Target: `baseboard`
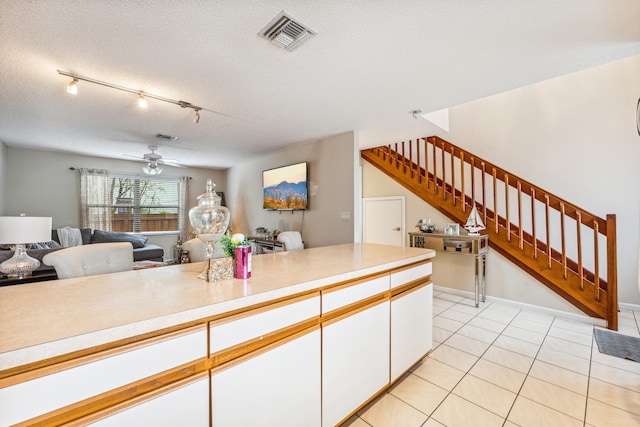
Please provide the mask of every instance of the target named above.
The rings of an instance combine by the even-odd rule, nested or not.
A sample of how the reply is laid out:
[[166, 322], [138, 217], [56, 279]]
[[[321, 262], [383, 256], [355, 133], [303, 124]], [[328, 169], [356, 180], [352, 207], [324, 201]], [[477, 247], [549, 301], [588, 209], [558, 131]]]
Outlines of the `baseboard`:
[[619, 303], [619, 309], [624, 310], [628, 310], [638, 312], [640, 312], [640, 305], [627, 303]]
[[[605, 320], [588, 316], [563, 311], [510, 300], [491, 296], [486, 296], [486, 301], [490, 302], [494, 302], [544, 314], [550, 315], [566, 319], [594, 325], [604, 327], [606, 328], [607, 324]], [[470, 299], [475, 300], [475, 293], [446, 287], [444, 286], [434, 285], [434, 291], [438, 291], [451, 294], [462, 296]]]

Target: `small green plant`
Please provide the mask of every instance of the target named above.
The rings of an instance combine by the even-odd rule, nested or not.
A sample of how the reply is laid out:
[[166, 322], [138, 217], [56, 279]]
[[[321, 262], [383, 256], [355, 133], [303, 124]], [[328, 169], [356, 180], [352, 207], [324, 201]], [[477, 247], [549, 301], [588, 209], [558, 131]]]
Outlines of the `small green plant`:
[[226, 230], [228, 231], [221, 237], [220, 241], [220, 245], [223, 250], [227, 256], [234, 258], [235, 256], [235, 248], [239, 246], [244, 246], [248, 245], [252, 242], [246, 239], [246, 237], [241, 233], [232, 234], [230, 230]]

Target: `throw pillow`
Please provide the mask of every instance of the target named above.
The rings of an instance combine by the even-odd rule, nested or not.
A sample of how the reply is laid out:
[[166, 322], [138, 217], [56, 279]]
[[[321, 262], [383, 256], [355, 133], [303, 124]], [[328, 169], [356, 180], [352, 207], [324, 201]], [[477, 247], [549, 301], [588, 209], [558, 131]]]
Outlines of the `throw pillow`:
[[[91, 228], [82, 228], [80, 229], [82, 242], [83, 245], [90, 244], [91, 242], [92, 235], [91, 230]], [[52, 240], [58, 243], [60, 243], [60, 241], [57, 233], [57, 229], [53, 229], [52, 232]]]
[[41, 247], [42, 245], [44, 249], [53, 249], [62, 248], [62, 247], [59, 242], [58, 242], [54, 240], [50, 240], [52, 241], [44, 242], [40, 243]]
[[83, 245], [90, 244], [91, 242], [92, 236], [92, 232], [91, 228], [81, 228], [80, 230], [81, 234], [82, 242]]
[[138, 234], [129, 233], [121, 232], [113, 232], [107, 231], [95, 230], [92, 238], [91, 243], [123, 242], [129, 242], [133, 244], [134, 249], [144, 247], [148, 241], [148, 237]]

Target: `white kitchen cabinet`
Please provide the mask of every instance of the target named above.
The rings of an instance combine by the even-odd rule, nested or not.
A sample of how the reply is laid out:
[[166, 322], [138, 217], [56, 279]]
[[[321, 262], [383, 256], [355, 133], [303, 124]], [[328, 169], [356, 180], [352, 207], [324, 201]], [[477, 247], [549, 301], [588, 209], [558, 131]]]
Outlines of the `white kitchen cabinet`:
[[355, 283], [326, 290], [322, 292], [322, 313], [323, 315], [359, 302], [367, 298], [374, 297], [383, 293], [389, 290], [389, 276], [387, 274], [365, 280], [360, 280]]
[[[288, 257], [265, 257], [265, 269], [279, 268], [272, 274], [256, 275], [241, 287], [230, 289], [227, 283], [205, 284], [192, 277], [193, 271], [182, 271], [183, 266], [167, 267], [167, 279], [157, 271], [122, 272], [112, 278], [97, 276], [90, 284], [99, 288], [101, 296], [115, 288], [124, 294], [108, 296], [124, 312], [131, 312], [131, 301], [146, 298], [152, 289], [162, 308], [152, 304], [153, 310], [128, 323], [117, 316], [94, 316], [82, 335], [65, 337], [59, 330], [70, 322], [67, 315], [48, 316], [48, 331], [32, 343], [27, 337], [13, 331], [29, 330], [30, 323], [5, 315], [2, 323], [10, 333], [1, 336], [0, 403], [0, 426], [22, 422], [26, 425], [148, 425], [279, 426], [332, 426], [342, 421], [390, 386], [391, 337], [394, 336], [394, 362], [401, 362], [397, 355], [408, 355], [402, 366], [417, 362], [422, 355], [412, 351], [412, 333], [403, 334], [430, 319], [432, 313], [419, 310], [428, 298], [426, 309], [430, 311], [430, 264], [413, 262], [433, 255], [423, 251], [397, 254], [393, 248], [340, 245], [324, 253], [296, 251], [294, 263], [281, 265]], [[306, 271], [321, 258], [328, 275], [310, 281]], [[85, 295], [86, 282], [77, 292], [69, 292], [68, 303], [81, 308], [87, 299], [69, 297], [73, 294]], [[133, 287], [120, 288], [120, 274], [131, 276]], [[301, 279], [287, 279], [282, 286], [272, 283], [285, 273]], [[218, 301], [218, 292], [225, 295], [233, 290], [234, 297]], [[18, 292], [17, 303], [35, 296]], [[338, 253], [340, 258], [324, 265], [325, 258]], [[403, 262], [387, 263], [384, 253]], [[3, 294], [4, 302], [15, 294], [12, 290]], [[65, 313], [63, 305], [54, 313]], [[58, 295], [52, 292], [44, 302]]]
[[357, 408], [389, 384], [389, 316], [390, 302], [386, 299], [360, 311], [354, 313], [323, 326], [322, 335], [322, 426], [334, 426], [347, 417]]
[[431, 261], [430, 261], [409, 267], [399, 269], [391, 273], [390, 282], [390, 288], [393, 290], [415, 281], [423, 280], [429, 278], [432, 273], [432, 265]]
[[213, 427], [230, 427], [243, 426], [280, 427], [319, 426], [321, 414], [321, 360], [320, 330], [316, 327], [312, 332], [306, 331], [284, 340], [284, 344], [279, 343], [265, 351], [258, 350], [256, 355], [249, 354], [236, 361], [230, 362], [230, 367], [213, 370], [211, 378], [211, 402]]
[[212, 322], [210, 328], [210, 334], [211, 338], [209, 348], [211, 354], [257, 339], [261, 340], [264, 336], [292, 326], [297, 323], [317, 318], [320, 313], [320, 297], [316, 292], [315, 296], [310, 296], [298, 298], [294, 301], [276, 305], [267, 309], [259, 309], [226, 319], [220, 321]]
[[395, 381], [413, 365], [423, 357], [432, 347], [432, 300], [433, 286], [429, 284], [424, 284], [418, 287], [413, 288], [393, 297], [391, 303], [391, 382]]
[[154, 393], [153, 397], [137, 403], [94, 422], [89, 422], [86, 424], [96, 427], [113, 427], [140, 426], [169, 427], [179, 426], [200, 427], [209, 427], [209, 378], [206, 372], [190, 379], [187, 383], [177, 388], [171, 387], [167, 392]]
[[432, 338], [433, 288], [430, 278], [432, 271], [432, 263], [428, 262], [391, 272], [391, 295], [391, 383], [395, 381], [412, 366], [428, 353], [432, 346]]
[[51, 373], [5, 388], [0, 388], [0, 425], [9, 425], [38, 416], [57, 409], [162, 372], [197, 359], [207, 357], [207, 332], [205, 324], [181, 332], [153, 338], [131, 345], [124, 346], [116, 351], [107, 351], [54, 368]]

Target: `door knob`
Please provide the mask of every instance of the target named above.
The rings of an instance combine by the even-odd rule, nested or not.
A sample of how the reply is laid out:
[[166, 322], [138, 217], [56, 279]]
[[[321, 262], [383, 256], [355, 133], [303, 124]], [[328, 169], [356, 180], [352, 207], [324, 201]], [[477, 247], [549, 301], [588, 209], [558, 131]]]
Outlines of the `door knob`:
[[396, 228], [391, 229], [394, 231], [399, 231], [402, 229], [400, 227], [396, 227]]

